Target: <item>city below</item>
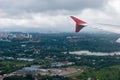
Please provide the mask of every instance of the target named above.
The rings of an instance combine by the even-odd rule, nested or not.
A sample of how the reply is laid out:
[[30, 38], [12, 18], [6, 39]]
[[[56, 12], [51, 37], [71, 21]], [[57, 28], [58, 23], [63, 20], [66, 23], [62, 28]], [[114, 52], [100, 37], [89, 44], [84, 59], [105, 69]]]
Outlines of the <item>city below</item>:
[[[0, 80], [12, 80], [16, 79], [27, 80], [103, 80], [107, 78], [107, 79], [114, 80], [119, 80], [120, 71], [119, 67], [120, 67], [120, 35], [111, 33], [82, 33], [78, 34], [72, 33], [50, 33], [46, 34], [42, 33], [32, 33], [12, 32], [1, 32], [0, 35]], [[112, 75], [117, 75], [115, 76], [110, 76]], [[103, 74], [104, 71], [104, 76]]]

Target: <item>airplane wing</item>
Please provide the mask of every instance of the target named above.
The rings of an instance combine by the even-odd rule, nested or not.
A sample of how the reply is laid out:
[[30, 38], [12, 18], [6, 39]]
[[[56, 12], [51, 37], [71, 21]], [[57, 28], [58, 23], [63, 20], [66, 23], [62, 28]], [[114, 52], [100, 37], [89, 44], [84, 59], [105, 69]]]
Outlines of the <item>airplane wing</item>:
[[76, 22], [76, 31], [74, 32], [78, 32], [83, 28], [83, 26], [84, 28], [87, 23], [73, 16], [69, 16]]
[[78, 32], [83, 28], [87, 26], [87, 27], [94, 28], [107, 31], [116, 33], [120, 34], [120, 25], [116, 25], [106, 24], [96, 23], [98, 24], [88, 24], [88, 23], [81, 20], [73, 16], [69, 16], [75, 21], [76, 25], [76, 32]]

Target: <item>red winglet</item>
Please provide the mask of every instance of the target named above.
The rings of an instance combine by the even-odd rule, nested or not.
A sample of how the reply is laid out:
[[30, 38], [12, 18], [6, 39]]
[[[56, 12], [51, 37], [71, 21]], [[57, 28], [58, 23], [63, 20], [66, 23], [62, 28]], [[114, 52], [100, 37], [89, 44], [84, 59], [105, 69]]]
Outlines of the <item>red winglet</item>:
[[81, 26], [76, 23], [76, 28], [75, 32], [79, 32], [83, 27], [84, 26]]
[[87, 23], [73, 16], [69, 16], [76, 22], [76, 32], [79, 32], [84, 26], [81, 24], [85, 24]]
[[69, 16], [78, 24], [85, 24], [87, 23], [73, 16]]

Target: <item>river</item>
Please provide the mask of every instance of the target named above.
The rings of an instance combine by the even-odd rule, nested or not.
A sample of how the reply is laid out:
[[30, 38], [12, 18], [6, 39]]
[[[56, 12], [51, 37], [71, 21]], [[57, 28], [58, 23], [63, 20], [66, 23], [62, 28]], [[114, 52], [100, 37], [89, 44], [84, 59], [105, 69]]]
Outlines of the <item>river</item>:
[[78, 51], [68, 52], [71, 54], [84, 55], [88, 55], [101, 56], [109, 56], [120, 55], [120, 52], [113, 52], [109, 53], [97, 52], [92, 52], [85, 50], [81, 50], [83, 51]]

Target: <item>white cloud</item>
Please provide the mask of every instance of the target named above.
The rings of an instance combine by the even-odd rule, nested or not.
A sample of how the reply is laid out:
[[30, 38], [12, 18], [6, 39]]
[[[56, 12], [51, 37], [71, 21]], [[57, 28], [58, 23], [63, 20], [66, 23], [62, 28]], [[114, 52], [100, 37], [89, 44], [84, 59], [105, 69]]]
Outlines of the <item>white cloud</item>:
[[[62, 0], [58, 1], [54, 0], [49, 1], [47, 0], [27, 0], [23, 1], [19, 0], [20, 1], [12, 0], [0, 0], [0, 28], [14, 28], [16, 29], [18, 27], [25, 29], [24, 28], [45, 28], [49, 30], [53, 28], [56, 30], [61, 31], [73, 31], [74, 27], [74, 22], [68, 17], [71, 15], [77, 16], [78, 17], [86, 21], [94, 23], [102, 23], [119, 24], [120, 22], [120, 8], [119, 10], [120, 5], [120, 1], [118, 0], [97, 0], [99, 1], [93, 0], [92, 2], [89, 0], [83, 0], [85, 1], [79, 0], [74, 0], [68, 1]], [[10, 5], [11, 4], [13, 5]]]

